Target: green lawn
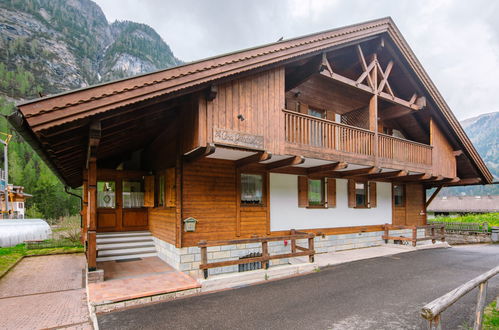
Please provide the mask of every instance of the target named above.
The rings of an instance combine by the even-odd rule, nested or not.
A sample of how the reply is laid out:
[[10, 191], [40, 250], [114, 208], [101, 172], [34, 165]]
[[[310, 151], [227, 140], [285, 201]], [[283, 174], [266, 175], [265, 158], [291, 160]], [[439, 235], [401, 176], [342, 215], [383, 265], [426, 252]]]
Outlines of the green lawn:
[[438, 217], [428, 221], [451, 222], [474, 223], [479, 223], [481, 224], [485, 222], [489, 223], [489, 228], [492, 226], [499, 226], [499, 213], [486, 213], [488, 214], [483, 214], [469, 215], [457, 217]]
[[484, 320], [483, 329], [486, 330], [499, 329], [499, 311], [495, 310], [496, 304], [495, 300], [488, 306], [486, 308], [484, 312]]
[[0, 248], [0, 278], [11, 269], [12, 266], [16, 264], [19, 260], [25, 256], [47, 255], [54, 254], [76, 253], [80, 252], [84, 252], [83, 246], [71, 247], [57, 247], [38, 249], [26, 249], [24, 244], [20, 244], [13, 247]]

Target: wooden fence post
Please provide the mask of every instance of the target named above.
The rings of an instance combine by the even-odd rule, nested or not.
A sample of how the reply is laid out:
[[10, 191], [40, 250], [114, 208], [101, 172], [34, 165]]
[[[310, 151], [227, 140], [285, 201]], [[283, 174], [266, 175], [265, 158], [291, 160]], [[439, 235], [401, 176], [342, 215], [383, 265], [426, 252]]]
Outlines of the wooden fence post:
[[[205, 246], [201, 246], [201, 265], [207, 265], [208, 261], [207, 254], [207, 247], [204, 245]], [[209, 278], [208, 277], [208, 269], [203, 269], [203, 274], [205, 279]], [[201, 240], [200, 245], [204, 244], [206, 244], [206, 241], [202, 241]]]
[[442, 225], [440, 229], [441, 233], [441, 241], [444, 242], [445, 242], [445, 225]]
[[436, 243], [435, 236], [435, 227], [431, 227], [431, 231], [432, 243], [434, 244]]
[[262, 265], [264, 269], [268, 269], [269, 267], [269, 261], [268, 256], [269, 258], [268, 247], [268, 242], [266, 241], [262, 241], [262, 257], [265, 258], [262, 262]]
[[[312, 236], [308, 238], [308, 246], [309, 250], [314, 251], [314, 236]], [[314, 262], [314, 254], [310, 254], [309, 257], [309, 262], [312, 263]]]
[[428, 320], [428, 330], [440, 330], [442, 329], [440, 319], [441, 314], [439, 314], [432, 319], [433, 320]]
[[487, 285], [488, 281], [487, 281], [480, 283], [479, 288], [477, 302], [476, 310], [475, 315], [474, 330], [480, 330], [482, 329], [483, 319], [483, 314], [485, 306], [487, 289]]
[[[388, 223], [385, 223], [384, 228], [384, 236], [387, 237], [389, 236], [389, 232]], [[385, 239], [385, 244], [389, 243], [388, 242], [388, 239]]]
[[413, 247], [416, 247], [417, 243], [417, 228], [415, 225], [412, 230], [412, 243]]
[[[294, 253], [296, 252], [296, 241], [293, 237], [291, 240], [291, 252]], [[291, 235], [295, 235], [296, 234], [296, 230], [295, 229], [291, 229], [290, 232]]]

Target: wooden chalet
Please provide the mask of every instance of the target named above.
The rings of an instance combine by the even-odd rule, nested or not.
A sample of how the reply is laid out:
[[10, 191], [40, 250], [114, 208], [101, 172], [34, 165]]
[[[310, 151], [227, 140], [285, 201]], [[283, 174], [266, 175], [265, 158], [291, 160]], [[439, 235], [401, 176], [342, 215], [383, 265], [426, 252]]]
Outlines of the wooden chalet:
[[[101, 232], [150, 231], [159, 256], [181, 271], [196, 272], [210, 261], [217, 261], [219, 266], [231, 264], [230, 260], [253, 252], [251, 242], [277, 239], [262, 256], [288, 247], [285, 237], [310, 238], [317, 253], [382, 244], [384, 224], [410, 226], [426, 224], [426, 190], [435, 187], [491, 183], [492, 176], [441, 95], [390, 18], [384, 18], [227, 54], [152, 73], [34, 100], [20, 105], [10, 121], [43, 158], [64, 183], [71, 187], [83, 187], [83, 235], [87, 245], [88, 267], [93, 270], [101, 252], [96, 243]], [[227, 244], [239, 250], [233, 254], [216, 247]], [[290, 248], [306, 256], [308, 250], [294, 245]]]

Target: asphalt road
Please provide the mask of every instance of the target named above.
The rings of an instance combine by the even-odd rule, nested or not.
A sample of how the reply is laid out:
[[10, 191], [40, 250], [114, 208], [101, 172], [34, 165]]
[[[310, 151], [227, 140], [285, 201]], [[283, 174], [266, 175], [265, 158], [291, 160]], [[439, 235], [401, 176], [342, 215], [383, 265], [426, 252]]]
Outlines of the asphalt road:
[[[97, 316], [100, 329], [383, 329], [420, 329], [426, 327], [418, 312], [425, 304], [499, 264], [499, 245], [484, 245], [442, 249], [425, 250], [366, 260], [325, 268], [316, 273], [238, 289], [202, 295]], [[457, 329], [472, 325], [476, 294], [474, 290], [447, 310], [442, 317], [443, 329]], [[499, 293], [499, 276], [489, 282], [487, 300], [492, 301]]]

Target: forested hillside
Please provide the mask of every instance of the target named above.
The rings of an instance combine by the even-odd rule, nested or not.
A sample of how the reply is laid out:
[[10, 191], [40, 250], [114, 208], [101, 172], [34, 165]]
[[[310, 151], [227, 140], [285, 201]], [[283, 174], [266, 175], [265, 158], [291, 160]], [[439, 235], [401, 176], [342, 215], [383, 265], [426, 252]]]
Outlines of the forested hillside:
[[[461, 122], [464, 129], [491, 172], [494, 176], [494, 181], [499, 181], [499, 112], [494, 112], [467, 119]], [[499, 195], [499, 185], [493, 185], [483, 186], [480, 185], [476, 186], [460, 187], [444, 189], [441, 193], [443, 195], [459, 195], [463, 194], [470, 195]]]
[[[153, 29], [146, 25], [126, 21], [109, 24], [100, 7], [90, 0], [0, 0], [0, 113], [5, 116], [13, 112], [15, 103], [35, 98], [41, 95], [48, 95], [84, 87], [111, 80], [149, 72], [177, 65], [183, 63], [175, 57], [169, 47]], [[9, 183], [25, 186], [25, 191], [35, 196], [26, 203], [28, 216], [35, 217], [53, 218], [77, 213], [79, 209], [79, 200], [65, 193], [63, 186], [34, 152], [9, 126], [5, 118], [0, 118], [0, 132], [9, 132], [14, 135], [9, 147]]]

